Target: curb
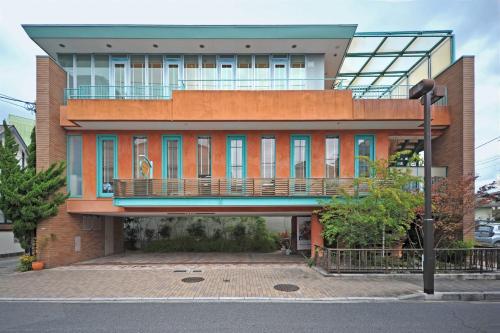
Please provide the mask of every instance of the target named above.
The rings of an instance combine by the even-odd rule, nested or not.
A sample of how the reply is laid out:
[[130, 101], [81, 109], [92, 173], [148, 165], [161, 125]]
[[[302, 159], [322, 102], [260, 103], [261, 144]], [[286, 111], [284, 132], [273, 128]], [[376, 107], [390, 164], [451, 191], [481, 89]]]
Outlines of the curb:
[[[389, 273], [385, 274], [377, 273], [328, 273], [322, 268], [315, 266], [310, 267], [317, 272], [325, 277], [330, 277], [352, 279], [364, 279], [368, 278], [387, 279], [406, 279], [410, 280], [422, 278], [422, 273]], [[500, 280], [500, 272], [498, 273], [439, 273], [434, 275], [435, 279], [450, 280]]]
[[500, 302], [500, 291], [498, 292], [438, 292], [432, 295], [421, 293], [410, 294], [397, 297], [344, 297], [322, 298], [298, 298], [252, 297], [169, 297], [157, 298], [129, 297], [107, 298], [92, 297], [88, 298], [0, 298], [0, 302], [21, 302], [58, 303], [367, 303], [388, 302], [411, 301], [479, 301]]

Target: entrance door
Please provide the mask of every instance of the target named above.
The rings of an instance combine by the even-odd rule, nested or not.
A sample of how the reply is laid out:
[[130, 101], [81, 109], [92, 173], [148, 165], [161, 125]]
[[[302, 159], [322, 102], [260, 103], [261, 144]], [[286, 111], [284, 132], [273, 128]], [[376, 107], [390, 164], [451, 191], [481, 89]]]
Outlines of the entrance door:
[[181, 193], [182, 163], [182, 144], [180, 136], [163, 136], [163, 158], [162, 162], [163, 168], [162, 172], [164, 181], [166, 186], [164, 188], [168, 195], [177, 195]]
[[291, 178], [290, 190], [297, 193], [307, 192], [309, 188], [308, 184], [310, 176], [310, 137], [306, 136], [292, 136], [291, 141], [291, 153], [292, 157], [291, 174]]
[[273, 59], [272, 62], [273, 87], [273, 89], [278, 90], [286, 90], [288, 87], [288, 82], [287, 78], [288, 74], [288, 60], [286, 59]]
[[110, 89], [110, 95], [117, 99], [123, 99], [127, 96], [128, 74], [127, 76], [128, 61], [124, 59], [112, 59], [112, 78], [111, 82], [112, 82]]
[[219, 89], [224, 90], [233, 90], [235, 86], [235, 76], [234, 74], [235, 70], [234, 60], [227, 60], [223, 59], [225, 60], [219, 60], [218, 62], [219, 80], [220, 78], [219, 85]]

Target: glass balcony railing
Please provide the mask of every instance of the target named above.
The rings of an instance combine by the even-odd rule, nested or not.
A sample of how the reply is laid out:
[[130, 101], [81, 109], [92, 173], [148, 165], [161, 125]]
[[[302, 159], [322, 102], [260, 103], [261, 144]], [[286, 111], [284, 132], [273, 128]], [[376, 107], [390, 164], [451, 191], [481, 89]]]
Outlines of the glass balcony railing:
[[[255, 79], [243, 80], [179, 80], [177, 85], [123, 85], [119, 86], [97, 85], [93, 86], [89, 85], [82, 85], [77, 88], [65, 89], [65, 102], [69, 99], [148, 99], [156, 100], [159, 99], [171, 99], [173, 90], [252, 90], [256, 91], [277, 90], [351, 90], [354, 99], [408, 99], [411, 86], [406, 85], [384, 86], [380, 85], [370, 86], [362, 86], [346, 85], [343, 79], [331, 78], [323, 79], [277, 79], [259, 80]], [[447, 100], [446, 96], [436, 103], [436, 105], [447, 105]]]

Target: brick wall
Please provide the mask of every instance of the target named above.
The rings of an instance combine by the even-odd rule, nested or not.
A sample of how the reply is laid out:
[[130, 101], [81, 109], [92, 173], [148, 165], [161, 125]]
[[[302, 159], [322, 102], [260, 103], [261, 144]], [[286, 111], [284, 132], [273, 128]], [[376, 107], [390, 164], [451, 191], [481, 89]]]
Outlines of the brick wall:
[[[474, 57], [470, 56], [466, 56], [461, 58], [439, 75], [436, 79], [437, 84], [444, 85], [447, 87], [448, 95], [448, 103], [451, 123], [449, 127], [442, 136], [433, 141], [433, 166], [448, 166], [448, 177], [453, 180], [457, 180], [468, 175], [474, 175], [474, 61]], [[465, 216], [464, 221], [463, 235], [464, 239], [474, 239], [474, 215], [471, 213]]]
[[[64, 89], [66, 85], [66, 73], [53, 60], [46, 56], [38, 56], [37, 61], [37, 94], [36, 135], [37, 145], [36, 149], [37, 159], [37, 169], [41, 170], [49, 167], [52, 163], [66, 160], [66, 141], [65, 130], [60, 127], [59, 110], [64, 98]], [[37, 253], [40, 259], [45, 261], [48, 267], [63, 265], [104, 255], [104, 225], [91, 228], [83, 228], [82, 216], [67, 213], [65, 204], [60, 206], [58, 215], [43, 221], [37, 226]]]

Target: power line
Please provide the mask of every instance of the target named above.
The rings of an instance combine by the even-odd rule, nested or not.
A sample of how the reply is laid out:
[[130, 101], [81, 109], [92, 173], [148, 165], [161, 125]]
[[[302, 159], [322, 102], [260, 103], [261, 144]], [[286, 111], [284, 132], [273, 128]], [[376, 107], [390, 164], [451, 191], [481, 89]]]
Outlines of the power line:
[[500, 156], [497, 155], [480, 161], [478, 161], [474, 164], [479, 165], [491, 162], [496, 160], [500, 158]]
[[[36, 105], [34, 102], [30, 102], [18, 99], [4, 94], [0, 93], [0, 101], [8, 103], [25, 109], [30, 112], [36, 112]], [[16, 103], [21, 103], [24, 105], [14, 104]]]
[[494, 138], [474, 148], [477, 149], [490, 143], [500, 138], [500, 136], [498, 136]]

